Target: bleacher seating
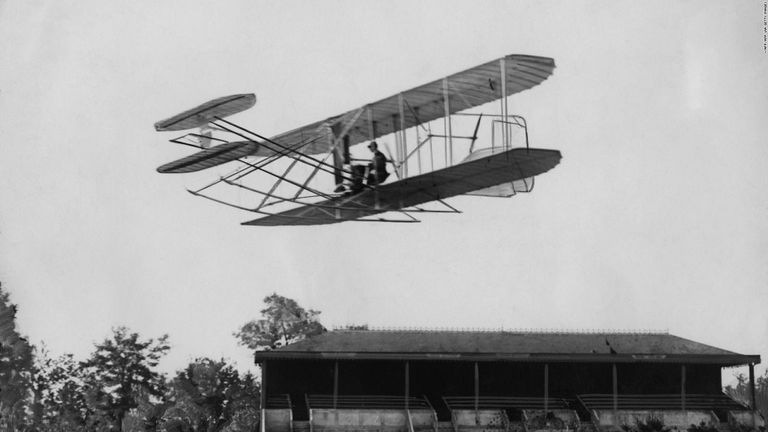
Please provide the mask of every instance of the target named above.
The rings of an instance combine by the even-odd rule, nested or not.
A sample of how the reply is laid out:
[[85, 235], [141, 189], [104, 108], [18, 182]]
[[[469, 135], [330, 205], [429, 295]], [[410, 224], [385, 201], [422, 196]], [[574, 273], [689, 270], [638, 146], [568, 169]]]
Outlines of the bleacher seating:
[[502, 409], [451, 409], [452, 422], [455, 432], [476, 432], [499, 431], [508, 431], [510, 423], [505, 411]]
[[310, 416], [310, 427], [313, 432], [361, 431], [400, 432], [437, 431], [437, 418], [434, 411], [425, 398], [376, 395], [306, 395], [306, 401]]
[[546, 431], [575, 431], [579, 429], [581, 425], [580, 420], [576, 411], [568, 409], [554, 409], [550, 410], [536, 409], [524, 409], [522, 414], [525, 430], [529, 432]]
[[[508, 432], [514, 430], [527, 432], [581, 430], [586, 426], [602, 429], [613, 429], [646, 421], [650, 418], [658, 419], [673, 430], [685, 430], [692, 424], [708, 424], [721, 427], [729, 423], [732, 431], [741, 425], [760, 427], [765, 425], [764, 419], [744, 405], [723, 394], [696, 394], [683, 396], [679, 394], [628, 395], [594, 394], [581, 394], [574, 399], [502, 396], [444, 396], [443, 401], [451, 414], [450, 429], [454, 432]], [[445, 431], [446, 422], [438, 423], [436, 412], [426, 397], [410, 397], [379, 395], [305, 395], [304, 401], [309, 411], [309, 422], [293, 422], [292, 401], [288, 395], [270, 396], [265, 402], [262, 431], [273, 432], [366, 432], [432, 432]], [[582, 413], [589, 413], [594, 427], [580, 421], [576, 408]]]
[[732, 431], [733, 430], [738, 430], [749, 429], [765, 431], [766, 423], [759, 411], [740, 411], [728, 411], [728, 423]]
[[268, 397], [265, 401], [265, 406], [261, 418], [263, 431], [276, 432], [291, 432], [293, 422], [290, 395], [275, 395]]
[[453, 396], [442, 398], [451, 412], [456, 431], [487, 430], [508, 430], [516, 422], [527, 429], [526, 421], [530, 421], [539, 415], [546, 415], [546, 413], [559, 419], [573, 431], [573, 425], [578, 426], [578, 414], [571, 409], [567, 400], [559, 398], [524, 397], [502, 396], [461, 397]]
[[723, 394], [665, 394], [643, 395], [617, 395], [615, 399], [612, 394], [585, 394], [578, 395], [577, 399], [591, 415], [594, 423], [599, 426], [632, 424], [652, 418], [662, 420], [665, 425], [673, 428], [684, 429], [693, 424], [697, 425], [701, 423], [716, 425], [728, 420], [729, 412], [738, 412], [749, 411], [748, 407]]

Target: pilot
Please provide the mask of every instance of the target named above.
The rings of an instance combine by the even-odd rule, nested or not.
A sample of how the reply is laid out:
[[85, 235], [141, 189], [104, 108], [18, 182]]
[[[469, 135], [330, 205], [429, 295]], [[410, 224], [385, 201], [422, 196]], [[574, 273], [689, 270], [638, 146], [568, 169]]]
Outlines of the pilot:
[[374, 186], [383, 183], [389, 175], [386, 169], [387, 160], [383, 153], [378, 150], [377, 142], [373, 141], [367, 146], [373, 154], [371, 161], [368, 165], [367, 185]]

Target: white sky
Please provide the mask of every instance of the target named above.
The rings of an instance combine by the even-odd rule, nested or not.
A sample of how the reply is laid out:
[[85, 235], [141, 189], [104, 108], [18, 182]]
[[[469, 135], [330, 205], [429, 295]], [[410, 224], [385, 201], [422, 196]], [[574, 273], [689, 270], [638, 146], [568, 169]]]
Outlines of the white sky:
[[[19, 307], [19, 327], [34, 342], [44, 341], [54, 353], [70, 352], [82, 357], [116, 325], [126, 325], [149, 338], [169, 332], [173, 348], [162, 368], [171, 372], [197, 356], [228, 357], [244, 368], [252, 366], [249, 351], [237, 345], [231, 333], [261, 310], [263, 297], [274, 292], [297, 299], [303, 306], [321, 310], [325, 325], [360, 323], [382, 326], [545, 328], [657, 329], [740, 353], [768, 355], [768, 224], [767, 209], [768, 55], [763, 50], [763, 2], [564, 2], [196, 1], [42, 1], [0, 0], [0, 279]], [[532, 146], [562, 150], [562, 165], [538, 178], [535, 192], [510, 199], [457, 198], [449, 201], [466, 212], [460, 215], [427, 215], [421, 224], [341, 224], [324, 227], [263, 228], [239, 226], [253, 215], [213, 204], [183, 191], [215, 178], [217, 171], [193, 175], [159, 175], [154, 168], [188, 153], [153, 130], [154, 122], [214, 97], [255, 91], [257, 106], [234, 119], [268, 136], [330, 116], [513, 52], [554, 57], [558, 69], [543, 85], [510, 98], [510, 110], [528, 118]]]

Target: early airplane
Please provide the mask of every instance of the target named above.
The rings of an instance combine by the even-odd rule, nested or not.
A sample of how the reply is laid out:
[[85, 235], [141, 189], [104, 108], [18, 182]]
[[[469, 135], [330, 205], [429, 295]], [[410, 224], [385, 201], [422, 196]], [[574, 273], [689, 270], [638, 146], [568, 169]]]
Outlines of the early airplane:
[[[538, 85], [552, 74], [556, 64], [552, 58], [523, 55], [508, 55], [327, 119], [269, 138], [224, 119], [252, 107], [257, 100], [254, 94], [239, 94], [216, 99], [154, 124], [157, 131], [201, 130], [169, 140], [176, 143], [197, 147], [199, 152], [159, 167], [160, 173], [188, 173], [239, 160], [238, 169], [189, 193], [254, 213], [261, 217], [242, 224], [263, 226], [328, 224], [349, 221], [419, 222], [412, 214], [420, 212], [460, 212], [443, 200], [459, 195], [507, 197], [532, 190], [535, 176], [550, 170], [559, 163], [561, 156], [558, 150], [530, 148], [525, 118], [508, 113], [507, 97]], [[355, 162], [368, 161], [360, 152], [365, 143], [374, 153], [374, 161], [367, 166]], [[228, 189], [238, 201], [209, 193], [214, 188]], [[426, 203], [440, 203], [439, 208], [426, 208]], [[388, 156], [378, 153], [376, 139]], [[391, 167], [396, 178], [387, 174], [385, 165]], [[456, 133], [460, 129], [472, 131], [471, 135]], [[394, 155], [389, 147], [388, 142], [394, 142]], [[392, 213], [391, 217], [380, 217], [384, 213]]]

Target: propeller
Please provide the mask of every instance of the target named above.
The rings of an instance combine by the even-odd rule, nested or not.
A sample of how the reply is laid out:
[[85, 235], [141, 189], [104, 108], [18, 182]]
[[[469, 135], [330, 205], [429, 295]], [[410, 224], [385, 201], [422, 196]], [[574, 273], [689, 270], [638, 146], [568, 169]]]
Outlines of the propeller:
[[478, 133], [483, 114], [481, 113], [478, 118], [478, 120], [474, 130], [470, 147], [469, 152], [470, 153], [472, 152], [475, 142], [478, 137], [477, 133]]

